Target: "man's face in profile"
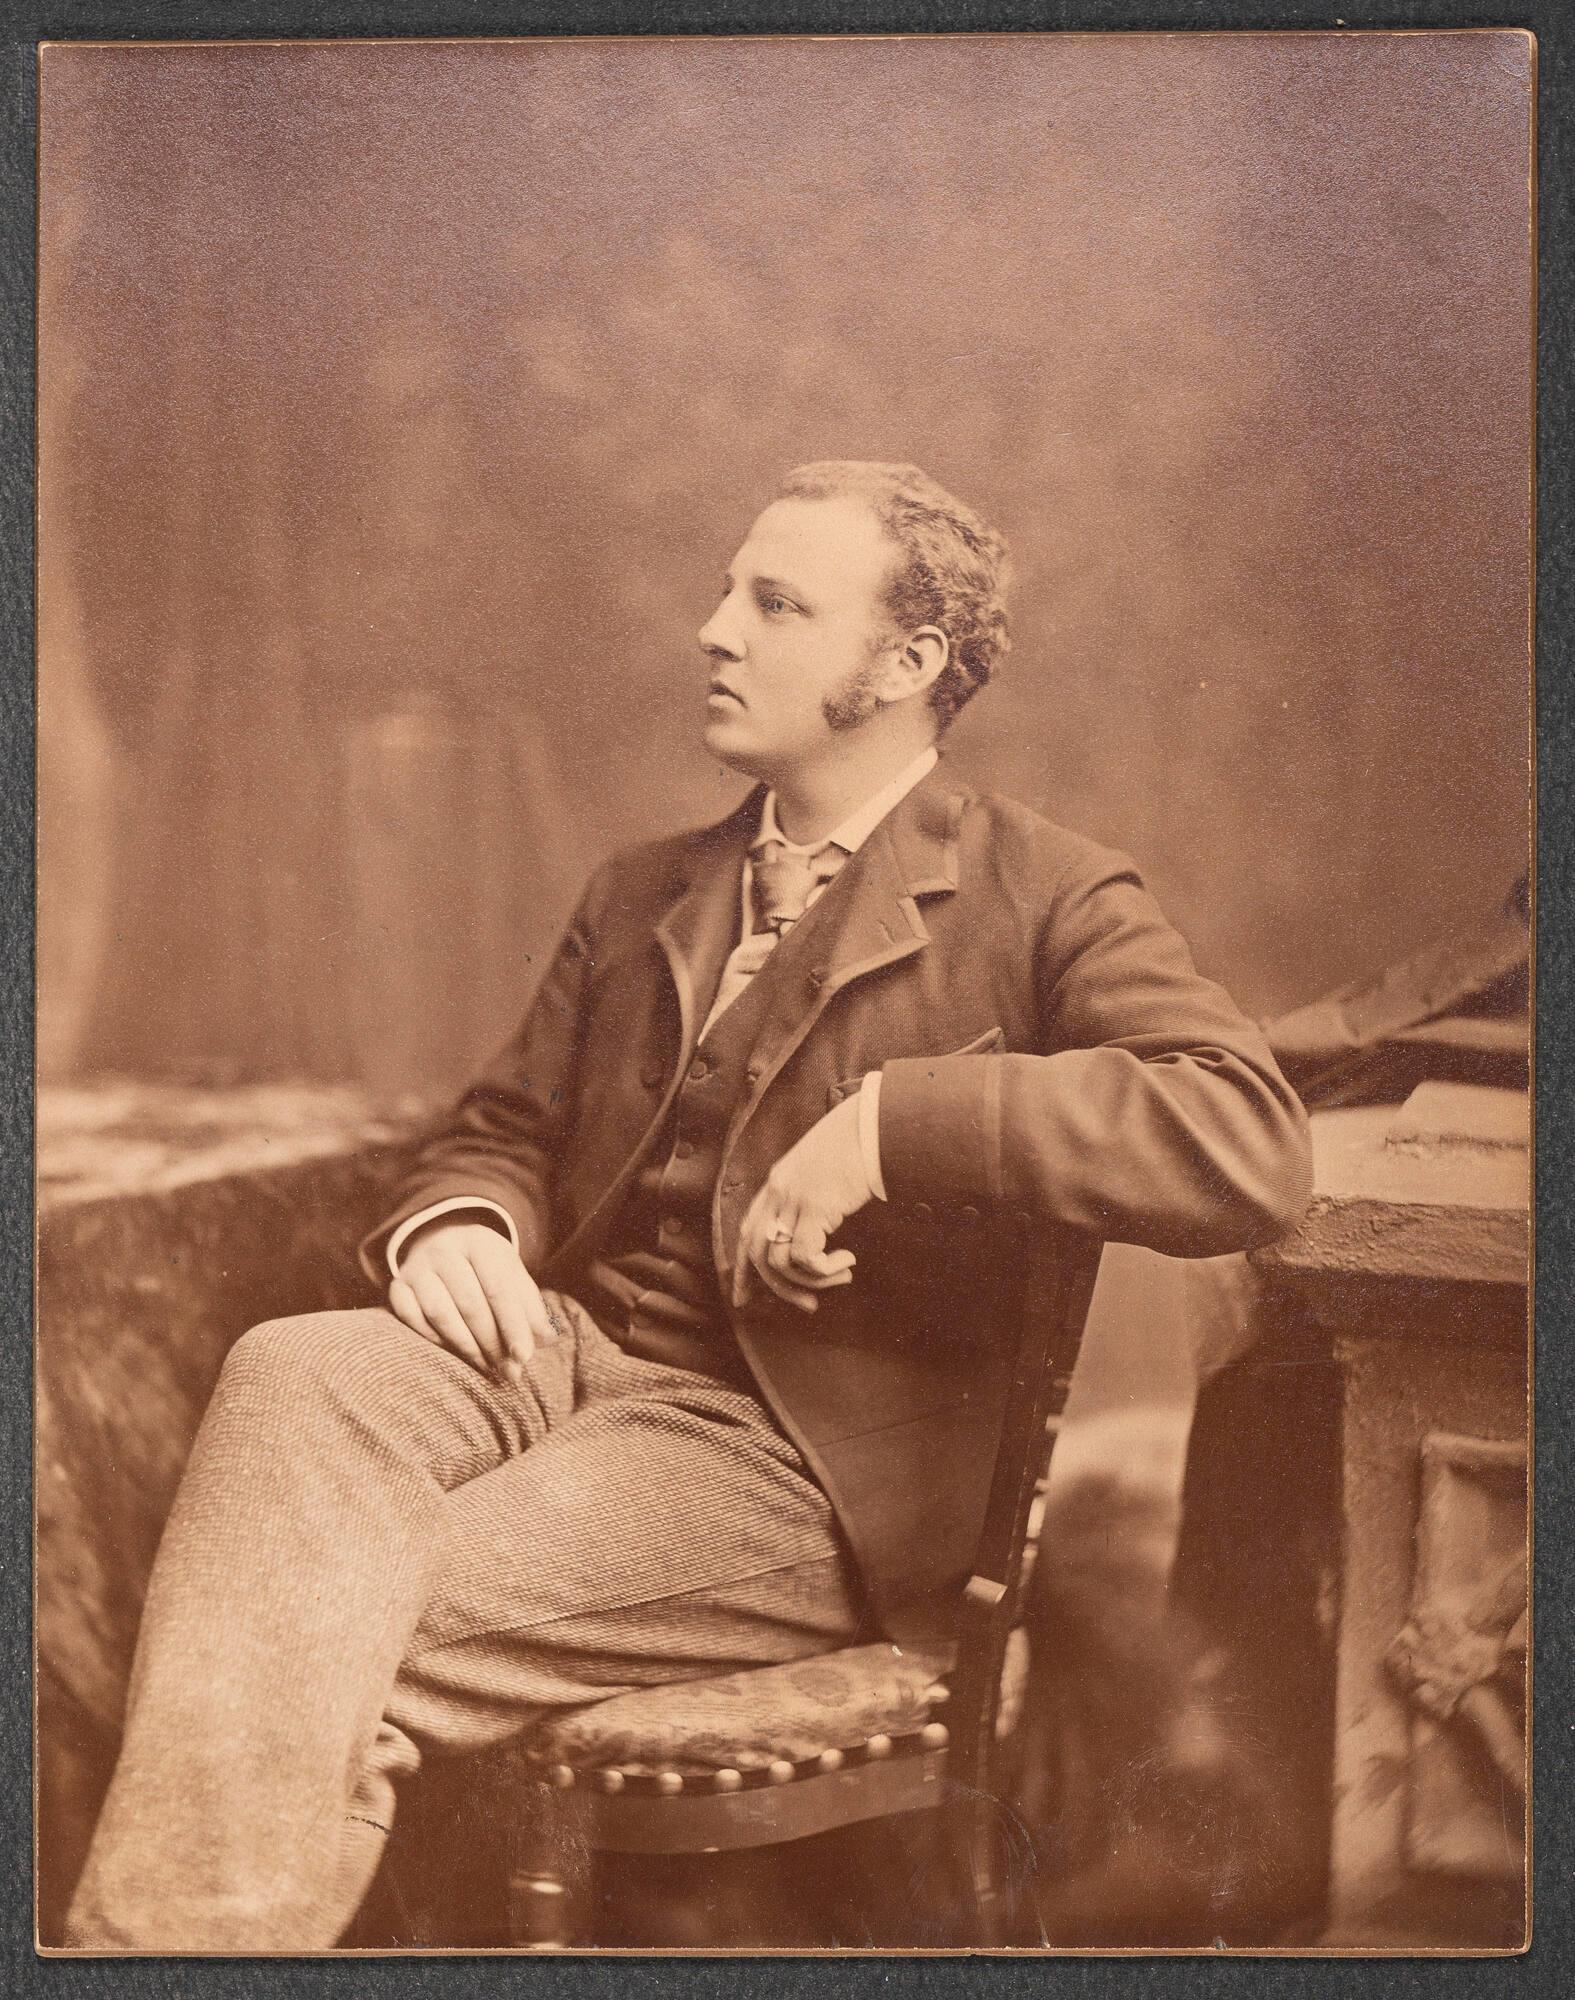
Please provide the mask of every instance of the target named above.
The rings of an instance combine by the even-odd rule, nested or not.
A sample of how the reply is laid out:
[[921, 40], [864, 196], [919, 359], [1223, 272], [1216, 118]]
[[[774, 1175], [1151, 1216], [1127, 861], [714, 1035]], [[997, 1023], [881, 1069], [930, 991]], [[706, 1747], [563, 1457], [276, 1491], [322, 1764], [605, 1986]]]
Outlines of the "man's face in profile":
[[883, 595], [899, 552], [864, 501], [840, 497], [811, 500], [789, 498], [776, 501], [759, 516], [732, 562], [721, 603], [698, 637], [712, 673], [703, 738], [706, 748], [732, 768], [768, 780], [810, 765], [873, 707], [867, 688], [884, 646], [896, 641]]

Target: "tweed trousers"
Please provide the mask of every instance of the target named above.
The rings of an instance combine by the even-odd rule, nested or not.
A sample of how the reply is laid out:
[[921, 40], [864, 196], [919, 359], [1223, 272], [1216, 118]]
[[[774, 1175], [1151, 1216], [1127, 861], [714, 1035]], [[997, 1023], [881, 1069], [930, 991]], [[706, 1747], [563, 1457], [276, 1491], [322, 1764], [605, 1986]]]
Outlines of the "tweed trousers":
[[232, 1350], [196, 1441], [153, 1571], [133, 1669], [122, 1752], [69, 1918], [67, 1944], [95, 1951], [295, 1952], [332, 1946], [354, 1914], [376, 1869], [394, 1810], [395, 1784], [429, 1754], [473, 1753], [512, 1738], [546, 1713], [636, 1687], [801, 1658], [851, 1641], [860, 1617], [858, 1585], [827, 1501], [762, 1405], [740, 1387], [626, 1355], [573, 1300], [551, 1297], [564, 1333], [536, 1353], [519, 1388], [495, 1382], [377, 1310], [309, 1315], [254, 1328]]

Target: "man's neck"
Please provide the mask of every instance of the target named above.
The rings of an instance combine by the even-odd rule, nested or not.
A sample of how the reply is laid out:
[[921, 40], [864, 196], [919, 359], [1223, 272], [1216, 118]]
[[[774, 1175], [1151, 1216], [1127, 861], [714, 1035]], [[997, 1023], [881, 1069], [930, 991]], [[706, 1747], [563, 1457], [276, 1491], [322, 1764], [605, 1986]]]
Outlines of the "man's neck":
[[867, 800], [898, 776], [928, 745], [926, 740], [888, 739], [865, 743], [857, 742], [858, 732], [851, 732], [846, 751], [821, 758], [813, 767], [774, 774], [768, 779], [776, 795], [776, 820], [784, 836], [797, 846], [827, 837]]

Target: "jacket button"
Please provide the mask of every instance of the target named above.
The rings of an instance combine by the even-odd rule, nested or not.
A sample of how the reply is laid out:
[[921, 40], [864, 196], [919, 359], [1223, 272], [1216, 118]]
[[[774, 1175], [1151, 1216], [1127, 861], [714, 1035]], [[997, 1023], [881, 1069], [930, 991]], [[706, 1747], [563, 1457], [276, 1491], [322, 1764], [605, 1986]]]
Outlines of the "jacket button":
[[710, 1065], [707, 1059], [703, 1057], [696, 1057], [693, 1062], [689, 1073], [690, 1081], [695, 1082], [704, 1081], [710, 1072]]
[[913, 1212], [916, 1219], [922, 1222], [928, 1222], [934, 1219], [934, 1211], [932, 1205], [927, 1202], [919, 1201], [914, 1206]]
[[664, 1219], [662, 1226], [663, 1232], [669, 1235], [682, 1235], [684, 1228], [682, 1219], [674, 1216], [670, 1216]]
[[686, 1139], [681, 1138], [676, 1143], [674, 1149], [674, 1157], [680, 1161], [689, 1159], [693, 1154], [695, 1149], [693, 1143]]
[[966, 1223], [977, 1223], [980, 1219], [980, 1212], [978, 1208], [972, 1205], [965, 1205], [960, 1212], [961, 1220]]

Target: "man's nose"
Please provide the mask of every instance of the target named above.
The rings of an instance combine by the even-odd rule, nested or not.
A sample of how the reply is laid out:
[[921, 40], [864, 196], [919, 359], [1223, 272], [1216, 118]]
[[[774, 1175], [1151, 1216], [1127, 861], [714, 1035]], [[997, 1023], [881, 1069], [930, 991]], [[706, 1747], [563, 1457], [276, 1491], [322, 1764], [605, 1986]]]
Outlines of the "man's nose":
[[698, 641], [703, 652], [709, 657], [736, 660], [743, 656], [743, 643], [735, 621], [730, 613], [728, 601], [724, 601], [699, 632]]

